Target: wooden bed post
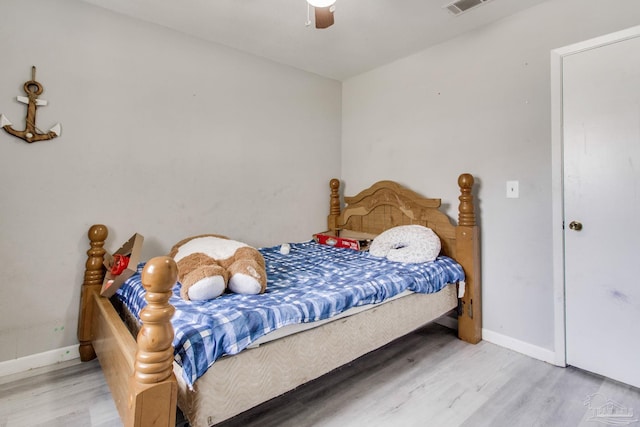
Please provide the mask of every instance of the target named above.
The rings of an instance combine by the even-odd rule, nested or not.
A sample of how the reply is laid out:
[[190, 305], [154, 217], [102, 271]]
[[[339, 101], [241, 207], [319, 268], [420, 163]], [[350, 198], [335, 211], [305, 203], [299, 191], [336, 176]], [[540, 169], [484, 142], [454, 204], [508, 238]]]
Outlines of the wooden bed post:
[[460, 339], [475, 344], [482, 339], [481, 285], [479, 248], [479, 230], [476, 224], [472, 192], [474, 181], [473, 176], [465, 173], [459, 176], [458, 183], [460, 188], [458, 225], [456, 229], [456, 259], [464, 268], [466, 279], [466, 287], [458, 319], [458, 334]]
[[172, 258], [164, 256], [151, 259], [144, 267], [141, 277], [142, 284], [146, 291], [147, 306], [139, 313], [142, 324], [137, 339], [138, 348], [135, 356], [134, 373], [130, 380], [129, 410], [124, 425], [140, 427], [155, 426], [174, 427], [176, 418], [177, 384], [173, 371], [174, 349], [173, 344], [174, 331], [170, 321], [175, 311], [174, 307], [168, 303], [177, 279], [177, 266]]
[[341, 212], [341, 208], [339, 194], [340, 181], [335, 178], [330, 180], [330, 187], [331, 191], [330, 198], [330, 210], [328, 218], [328, 230], [333, 231], [338, 231], [338, 218]]
[[104, 278], [105, 270], [103, 264], [105, 251], [103, 247], [109, 231], [105, 225], [93, 225], [89, 230], [88, 235], [90, 242], [90, 248], [87, 252], [87, 260], [85, 266], [84, 281], [82, 286], [79, 318], [77, 334], [80, 343], [79, 350], [81, 361], [88, 361], [95, 358], [96, 354], [92, 344], [93, 334], [92, 324], [94, 305], [94, 295], [99, 293]]

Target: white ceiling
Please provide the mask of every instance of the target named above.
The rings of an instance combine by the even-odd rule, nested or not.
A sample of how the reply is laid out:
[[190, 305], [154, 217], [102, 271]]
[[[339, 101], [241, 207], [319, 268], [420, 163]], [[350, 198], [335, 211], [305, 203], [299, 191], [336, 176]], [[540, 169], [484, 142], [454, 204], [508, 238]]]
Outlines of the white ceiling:
[[217, 43], [337, 80], [343, 80], [419, 51], [468, 31], [485, 25], [537, 4], [546, 0], [491, 0], [456, 17], [443, 8], [450, 0], [336, 0], [335, 25], [327, 29], [315, 29], [313, 23], [307, 27], [307, 4], [305, 0], [83, 0], [89, 3], [126, 15], [165, 26], [196, 37]]

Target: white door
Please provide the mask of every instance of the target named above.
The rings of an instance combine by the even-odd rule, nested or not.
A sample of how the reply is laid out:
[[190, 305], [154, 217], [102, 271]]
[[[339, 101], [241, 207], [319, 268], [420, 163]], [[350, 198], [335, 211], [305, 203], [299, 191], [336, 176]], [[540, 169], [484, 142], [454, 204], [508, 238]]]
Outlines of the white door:
[[640, 37], [634, 37], [566, 56], [562, 63], [563, 147], [565, 274], [566, 360], [569, 364], [640, 388]]

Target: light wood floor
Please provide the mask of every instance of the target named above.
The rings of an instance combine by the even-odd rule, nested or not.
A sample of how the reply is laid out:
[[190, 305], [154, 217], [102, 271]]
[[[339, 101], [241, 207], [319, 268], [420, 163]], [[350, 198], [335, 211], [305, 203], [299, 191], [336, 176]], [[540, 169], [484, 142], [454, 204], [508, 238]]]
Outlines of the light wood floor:
[[[573, 368], [558, 368], [486, 342], [474, 346], [459, 341], [450, 329], [434, 324], [413, 333], [330, 374], [220, 425], [220, 427], [284, 427], [319, 426], [323, 427], [388, 426], [486, 427], [517, 426], [604, 426], [613, 421], [595, 415], [594, 408], [607, 400], [633, 411], [635, 415], [622, 420], [628, 425], [640, 427], [640, 390]], [[26, 378], [19, 376], [0, 379], [0, 427], [65, 426], [109, 427], [121, 425], [97, 362], [89, 362]], [[587, 398], [595, 393], [591, 407], [584, 404]], [[178, 425], [184, 426], [185, 422], [179, 420]]]

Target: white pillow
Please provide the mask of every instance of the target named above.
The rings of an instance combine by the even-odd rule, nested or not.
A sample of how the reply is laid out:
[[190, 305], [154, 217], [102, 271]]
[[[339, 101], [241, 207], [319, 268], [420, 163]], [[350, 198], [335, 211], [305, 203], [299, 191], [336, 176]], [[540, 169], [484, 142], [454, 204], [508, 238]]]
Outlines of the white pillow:
[[410, 263], [416, 263], [434, 261], [439, 254], [441, 249], [441, 243], [439, 238], [435, 232], [429, 228], [419, 225], [405, 225], [392, 228], [385, 231], [376, 237], [371, 244], [369, 251], [371, 255], [378, 257], [385, 257], [391, 261]]

